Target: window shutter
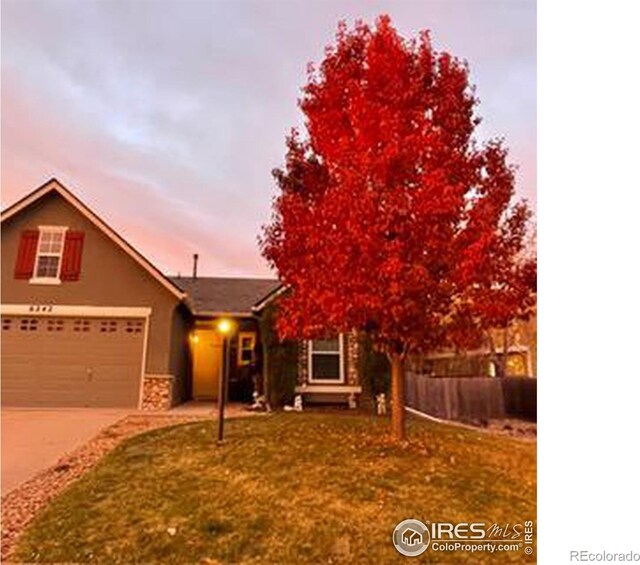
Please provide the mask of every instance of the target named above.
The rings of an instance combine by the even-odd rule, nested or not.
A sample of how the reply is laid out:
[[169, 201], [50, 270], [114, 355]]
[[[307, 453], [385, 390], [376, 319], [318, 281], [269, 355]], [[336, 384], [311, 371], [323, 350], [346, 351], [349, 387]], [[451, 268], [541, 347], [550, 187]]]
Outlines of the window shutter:
[[15, 268], [15, 279], [29, 279], [33, 276], [34, 266], [38, 244], [39, 234], [38, 230], [24, 230], [21, 235]]
[[65, 238], [60, 275], [61, 281], [78, 281], [80, 277], [82, 253], [84, 238], [84, 232], [76, 231], [67, 231]]

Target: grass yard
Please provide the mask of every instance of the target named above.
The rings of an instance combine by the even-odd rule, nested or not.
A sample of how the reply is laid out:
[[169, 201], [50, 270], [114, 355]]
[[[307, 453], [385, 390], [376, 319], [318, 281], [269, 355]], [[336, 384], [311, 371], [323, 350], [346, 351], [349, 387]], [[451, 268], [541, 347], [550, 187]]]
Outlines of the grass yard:
[[[306, 412], [229, 420], [226, 429], [228, 441], [222, 448], [214, 445], [214, 423], [192, 423], [154, 431], [129, 439], [104, 458], [101, 463], [52, 502], [24, 532], [13, 559], [30, 562], [162, 563], [404, 563], [408, 559], [398, 554], [390, 541], [395, 524], [410, 517], [425, 521], [475, 521], [504, 524], [536, 519], [536, 444], [423, 421], [410, 421], [410, 447], [394, 447], [384, 438], [389, 422], [360, 414]], [[501, 554], [446, 554], [429, 549], [413, 562], [526, 562], [523, 552]]]

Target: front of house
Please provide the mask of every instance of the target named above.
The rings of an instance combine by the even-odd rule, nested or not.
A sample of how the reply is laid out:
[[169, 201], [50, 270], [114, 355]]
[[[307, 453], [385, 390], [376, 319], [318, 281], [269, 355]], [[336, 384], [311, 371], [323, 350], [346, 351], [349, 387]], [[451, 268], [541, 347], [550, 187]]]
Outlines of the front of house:
[[[190, 399], [216, 399], [225, 360], [229, 368], [229, 399], [247, 402], [255, 390], [263, 391], [268, 353], [262, 344], [259, 320], [264, 307], [276, 298], [282, 285], [274, 279], [229, 279], [206, 277], [167, 277], [57, 180], [51, 180], [2, 212], [2, 405], [9, 406], [76, 407], [118, 407], [159, 411]], [[295, 390], [311, 400], [343, 400], [362, 391], [358, 359], [358, 341], [355, 335], [342, 335], [332, 339], [299, 342]], [[216, 321], [224, 317], [232, 320], [235, 327], [226, 347]]]
[[[353, 403], [360, 398], [365, 387], [370, 393], [385, 392], [384, 367], [371, 365], [371, 356], [360, 337], [353, 333], [319, 339], [293, 341], [284, 346], [274, 339], [269, 313], [285, 288], [275, 279], [199, 277], [195, 268], [192, 277], [167, 277], [57, 180], [51, 180], [2, 212], [2, 333], [2, 406], [83, 407], [117, 407], [161, 411], [188, 400], [216, 400], [225, 365], [228, 369], [230, 401], [250, 402], [254, 393], [265, 394], [272, 403], [291, 402], [294, 394], [301, 394], [305, 401]], [[436, 376], [480, 376], [489, 364], [486, 351], [459, 355], [447, 352], [419, 360], [422, 372]], [[508, 348], [512, 375], [535, 375], [535, 321], [517, 330], [520, 335], [533, 334]], [[232, 321], [233, 334], [225, 339], [217, 325], [222, 318]]]

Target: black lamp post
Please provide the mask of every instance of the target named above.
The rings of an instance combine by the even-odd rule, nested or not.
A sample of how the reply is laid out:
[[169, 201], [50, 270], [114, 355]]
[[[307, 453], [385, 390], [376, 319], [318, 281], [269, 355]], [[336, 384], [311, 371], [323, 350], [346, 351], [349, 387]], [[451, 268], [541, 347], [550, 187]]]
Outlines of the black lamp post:
[[222, 443], [224, 436], [224, 415], [227, 393], [227, 387], [229, 378], [231, 338], [234, 328], [233, 322], [225, 317], [217, 321], [217, 328], [223, 338], [223, 368], [221, 378], [219, 379], [218, 402], [218, 434], [217, 439], [218, 443]]

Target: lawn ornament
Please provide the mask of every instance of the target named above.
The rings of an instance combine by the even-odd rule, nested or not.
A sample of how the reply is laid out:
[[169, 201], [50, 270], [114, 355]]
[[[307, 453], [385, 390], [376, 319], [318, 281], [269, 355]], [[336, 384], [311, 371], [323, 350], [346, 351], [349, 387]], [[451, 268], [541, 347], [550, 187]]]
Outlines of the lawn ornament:
[[249, 406], [249, 410], [254, 411], [268, 411], [268, 408], [265, 395], [259, 395], [256, 391], [253, 394], [253, 404]]

